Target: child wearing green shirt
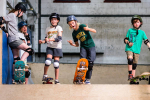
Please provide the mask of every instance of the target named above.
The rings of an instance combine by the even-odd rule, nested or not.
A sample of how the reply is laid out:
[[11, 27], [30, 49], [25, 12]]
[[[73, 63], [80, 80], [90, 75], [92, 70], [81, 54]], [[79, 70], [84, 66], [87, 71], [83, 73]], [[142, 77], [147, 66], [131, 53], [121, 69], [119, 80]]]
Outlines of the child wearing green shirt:
[[72, 33], [72, 35], [74, 42], [74, 44], [72, 40], [67, 41], [71, 44], [70, 45], [77, 47], [79, 46], [78, 40], [80, 40], [80, 58], [87, 58], [89, 63], [88, 70], [86, 74], [86, 77], [85, 84], [90, 84], [90, 80], [92, 75], [92, 71], [94, 63], [94, 61], [96, 57], [95, 44], [90, 34], [90, 32], [92, 32], [96, 33], [96, 30], [88, 27], [87, 25], [83, 24], [79, 24], [77, 21], [76, 17], [72, 15], [70, 16], [68, 16], [67, 19], [67, 23], [70, 27], [70, 28], [74, 29]]
[[[126, 44], [125, 51], [127, 55], [128, 63], [128, 73], [129, 71], [128, 79], [130, 79], [134, 77], [135, 77], [135, 72], [137, 65], [139, 57], [139, 56], [141, 49], [142, 42], [144, 39], [144, 42], [148, 47], [150, 51], [150, 44], [148, 39], [144, 31], [139, 29], [142, 25], [143, 22], [141, 17], [138, 15], [134, 15], [131, 20], [131, 22], [133, 26], [133, 28], [130, 28], [127, 33], [125, 38], [124, 39], [124, 43]], [[131, 84], [135, 84], [137, 82], [130, 82]]]

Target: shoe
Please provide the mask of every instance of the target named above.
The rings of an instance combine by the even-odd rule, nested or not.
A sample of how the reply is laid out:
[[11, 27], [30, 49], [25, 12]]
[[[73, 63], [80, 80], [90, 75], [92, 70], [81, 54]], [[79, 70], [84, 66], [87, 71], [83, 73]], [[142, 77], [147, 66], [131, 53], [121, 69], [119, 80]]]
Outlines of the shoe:
[[128, 80], [132, 79], [133, 78], [133, 74], [129, 74], [128, 76]]
[[134, 81], [130, 81], [130, 84], [138, 84], [140, 83], [135, 81], [134, 83]]
[[89, 82], [91, 81], [86, 79], [85, 82], [85, 84], [92, 84]]
[[44, 80], [49, 76], [47, 75], [43, 75], [42, 81], [46, 81]]
[[55, 79], [55, 84], [60, 84], [58, 80], [56, 81]]

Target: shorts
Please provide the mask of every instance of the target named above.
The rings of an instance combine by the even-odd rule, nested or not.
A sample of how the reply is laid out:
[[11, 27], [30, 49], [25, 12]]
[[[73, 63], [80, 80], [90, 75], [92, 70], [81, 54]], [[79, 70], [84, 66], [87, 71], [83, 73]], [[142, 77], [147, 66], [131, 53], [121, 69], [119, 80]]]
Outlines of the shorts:
[[138, 63], [139, 58], [139, 54], [134, 53], [130, 51], [126, 51], [127, 57], [128, 60], [128, 56], [132, 56], [133, 58], [133, 63], [136, 64]]
[[92, 47], [87, 49], [83, 48], [80, 48], [80, 58], [85, 58], [89, 61], [95, 62], [94, 61], [96, 58], [96, 52], [95, 47]]
[[46, 52], [47, 55], [50, 54], [54, 57], [58, 57], [62, 58], [63, 56], [62, 49], [53, 48], [47, 47]]
[[11, 49], [15, 49], [23, 43], [25, 43], [21, 40], [16, 40], [10, 43], [9, 44], [9, 45]]

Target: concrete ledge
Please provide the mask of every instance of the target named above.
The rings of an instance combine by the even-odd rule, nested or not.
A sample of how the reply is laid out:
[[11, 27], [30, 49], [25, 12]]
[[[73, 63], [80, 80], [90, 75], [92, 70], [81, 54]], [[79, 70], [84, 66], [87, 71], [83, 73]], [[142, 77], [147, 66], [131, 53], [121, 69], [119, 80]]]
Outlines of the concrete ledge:
[[42, 100], [148, 100], [149, 97], [150, 99], [150, 86], [148, 85], [124, 85], [120, 84], [116, 85], [112, 85], [108, 84], [104, 85], [105, 84], [97, 85], [99, 84], [91, 85], [69, 85], [71, 84], [65, 85], [67, 84], [61, 85], [63, 84], [57, 85], [51, 85], [36, 84], [32, 85], [0, 85], [0, 94], [1, 100]]

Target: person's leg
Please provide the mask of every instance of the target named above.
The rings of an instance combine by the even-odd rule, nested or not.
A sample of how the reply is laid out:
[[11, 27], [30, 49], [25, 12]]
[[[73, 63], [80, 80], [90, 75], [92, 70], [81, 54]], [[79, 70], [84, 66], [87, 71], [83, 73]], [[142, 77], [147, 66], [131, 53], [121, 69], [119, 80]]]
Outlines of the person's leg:
[[55, 84], [60, 84], [58, 80], [59, 78], [59, 59], [63, 57], [62, 49], [56, 49], [55, 47], [54, 52], [54, 65], [53, 63], [55, 70]]
[[49, 47], [47, 47], [46, 52], [46, 56], [47, 54], [46, 59], [44, 69], [44, 73], [43, 77], [42, 81], [43, 80], [47, 77], [49, 76], [47, 74], [49, 66], [51, 65], [53, 54], [53, 49]]
[[25, 69], [25, 84], [28, 84], [28, 79], [30, 75], [30, 73], [28, 69]]
[[59, 74], [59, 57], [54, 57], [54, 62], [55, 74], [55, 80], [58, 80]]
[[139, 58], [139, 54], [135, 54], [135, 52], [133, 58], [133, 62], [132, 71], [133, 77], [135, 77], [136, 69]]
[[80, 48], [80, 58], [87, 58], [87, 53], [86, 49], [82, 48]]
[[13, 56], [14, 60], [13, 65], [13, 80], [14, 78], [14, 71], [15, 61], [16, 63], [19, 59], [20, 61], [19, 53], [19, 49], [12, 49]]
[[128, 79], [131, 79], [133, 77], [132, 70], [133, 58], [133, 53], [131, 51], [127, 51], [126, 54], [127, 54], [128, 66], [128, 70], [129, 76], [128, 74]]
[[25, 51], [22, 56], [21, 59], [23, 62], [30, 54], [31, 56], [34, 52], [34, 50], [27, 45], [28, 44], [23, 43], [16, 48], [21, 49]]
[[93, 69], [94, 61], [96, 58], [96, 52], [95, 47], [94, 47], [87, 49], [87, 58], [89, 62], [88, 70], [86, 74], [86, 79], [89, 80], [91, 79]]
[[47, 54], [47, 58], [45, 62], [44, 71], [44, 75], [47, 75], [48, 69], [51, 64], [52, 60], [52, 55], [51, 54]]

